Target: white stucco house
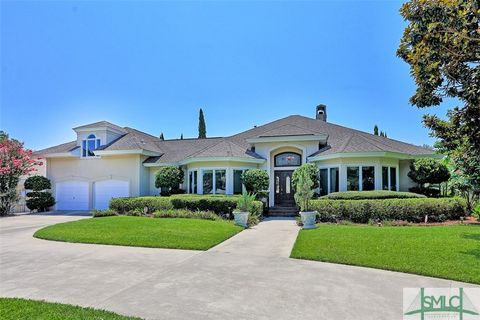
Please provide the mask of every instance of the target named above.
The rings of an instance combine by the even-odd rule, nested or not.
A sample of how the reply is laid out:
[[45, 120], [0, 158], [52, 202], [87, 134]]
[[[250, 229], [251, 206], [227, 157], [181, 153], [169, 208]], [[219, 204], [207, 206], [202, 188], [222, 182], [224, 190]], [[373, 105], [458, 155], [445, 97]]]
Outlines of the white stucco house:
[[241, 174], [245, 169], [258, 168], [267, 170], [270, 176], [269, 203], [271, 207], [286, 207], [294, 205], [291, 182], [292, 170], [304, 163], [311, 162], [317, 164], [320, 170], [320, 194], [350, 190], [394, 190], [407, 191], [413, 183], [407, 176], [410, 162], [415, 158], [433, 156], [431, 150], [403, 142], [374, 135], [327, 122], [326, 106], [318, 105], [314, 118], [294, 115], [259, 126], [232, 136], [201, 139], [163, 140], [151, 135], [129, 127], [123, 127], [104, 121], [73, 128], [77, 135], [77, 140], [35, 152], [47, 160], [46, 175], [52, 182], [57, 203], [55, 210], [83, 210], [107, 208], [111, 197], [159, 195], [159, 191], [154, 184], [156, 172], [164, 165], [178, 165], [185, 173], [185, 180], [182, 187], [187, 193], [204, 194], [236, 194], [242, 192]]

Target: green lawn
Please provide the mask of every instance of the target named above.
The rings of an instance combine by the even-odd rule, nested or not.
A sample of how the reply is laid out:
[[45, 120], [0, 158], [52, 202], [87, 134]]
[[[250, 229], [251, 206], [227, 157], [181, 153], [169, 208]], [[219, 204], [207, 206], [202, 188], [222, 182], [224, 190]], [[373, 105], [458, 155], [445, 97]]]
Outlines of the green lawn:
[[14, 298], [0, 298], [0, 319], [7, 320], [29, 319], [42, 320], [77, 320], [81, 319], [98, 320], [142, 320], [139, 318], [122, 316], [111, 312], [89, 308], [84, 308], [77, 306], [55, 303]]
[[437, 277], [480, 284], [480, 226], [468, 225], [429, 227], [390, 227], [327, 225], [319, 225], [318, 229], [308, 230], [301, 230], [291, 253], [291, 258], [296, 258], [370, 267]]
[[214, 221], [195, 219], [167, 218], [154, 218], [123, 216], [108, 217], [86, 219], [49, 226], [36, 232], [33, 237], [50, 240], [73, 242], [131, 246], [163, 248], [206, 250], [224, 241], [244, 229], [228, 221]]

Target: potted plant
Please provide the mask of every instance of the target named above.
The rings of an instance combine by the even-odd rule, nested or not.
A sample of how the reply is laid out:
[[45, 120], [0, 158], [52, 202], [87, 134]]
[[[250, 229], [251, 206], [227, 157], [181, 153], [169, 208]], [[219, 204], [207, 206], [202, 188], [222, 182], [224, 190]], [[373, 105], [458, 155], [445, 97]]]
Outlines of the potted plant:
[[298, 168], [297, 175], [298, 181], [297, 179], [296, 189], [294, 197], [296, 202], [300, 208], [300, 213], [303, 225], [303, 229], [311, 229], [315, 228], [316, 217], [318, 213], [315, 211], [311, 211], [310, 206], [310, 201], [314, 194], [314, 190], [311, 188], [314, 186], [314, 182], [312, 180], [308, 171], [303, 167]]
[[235, 224], [242, 226], [246, 228], [248, 225], [248, 219], [249, 215], [253, 209], [253, 204], [255, 200], [256, 196], [255, 194], [252, 194], [244, 192], [237, 202], [237, 206], [235, 210], [233, 211]]

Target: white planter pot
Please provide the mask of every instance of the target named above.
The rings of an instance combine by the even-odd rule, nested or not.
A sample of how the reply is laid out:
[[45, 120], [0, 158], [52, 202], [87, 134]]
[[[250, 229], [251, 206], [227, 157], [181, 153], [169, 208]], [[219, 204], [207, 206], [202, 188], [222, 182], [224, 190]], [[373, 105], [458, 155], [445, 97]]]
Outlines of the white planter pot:
[[247, 226], [249, 214], [248, 212], [234, 212], [234, 216], [235, 224], [246, 228]]
[[303, 229], [312, 229], [316, 228], [316, 224], [315, 226], [317, 213], [316, 211], [308, 211], [306, 212], [300, 212], [301, 217], [303, 225]]

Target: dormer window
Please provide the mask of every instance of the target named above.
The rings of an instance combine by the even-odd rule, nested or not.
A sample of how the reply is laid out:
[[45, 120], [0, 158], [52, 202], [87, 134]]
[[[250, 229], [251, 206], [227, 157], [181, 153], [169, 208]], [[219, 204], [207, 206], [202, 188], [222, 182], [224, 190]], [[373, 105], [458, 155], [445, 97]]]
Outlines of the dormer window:
[[94, 134], [90, 134], [85, 140], [82, 140], [82, 157], [94, 157], [95, 155], [93, 151], [98, 148], [100, 147], [100, 139], [97, 139], [95, 135]]

